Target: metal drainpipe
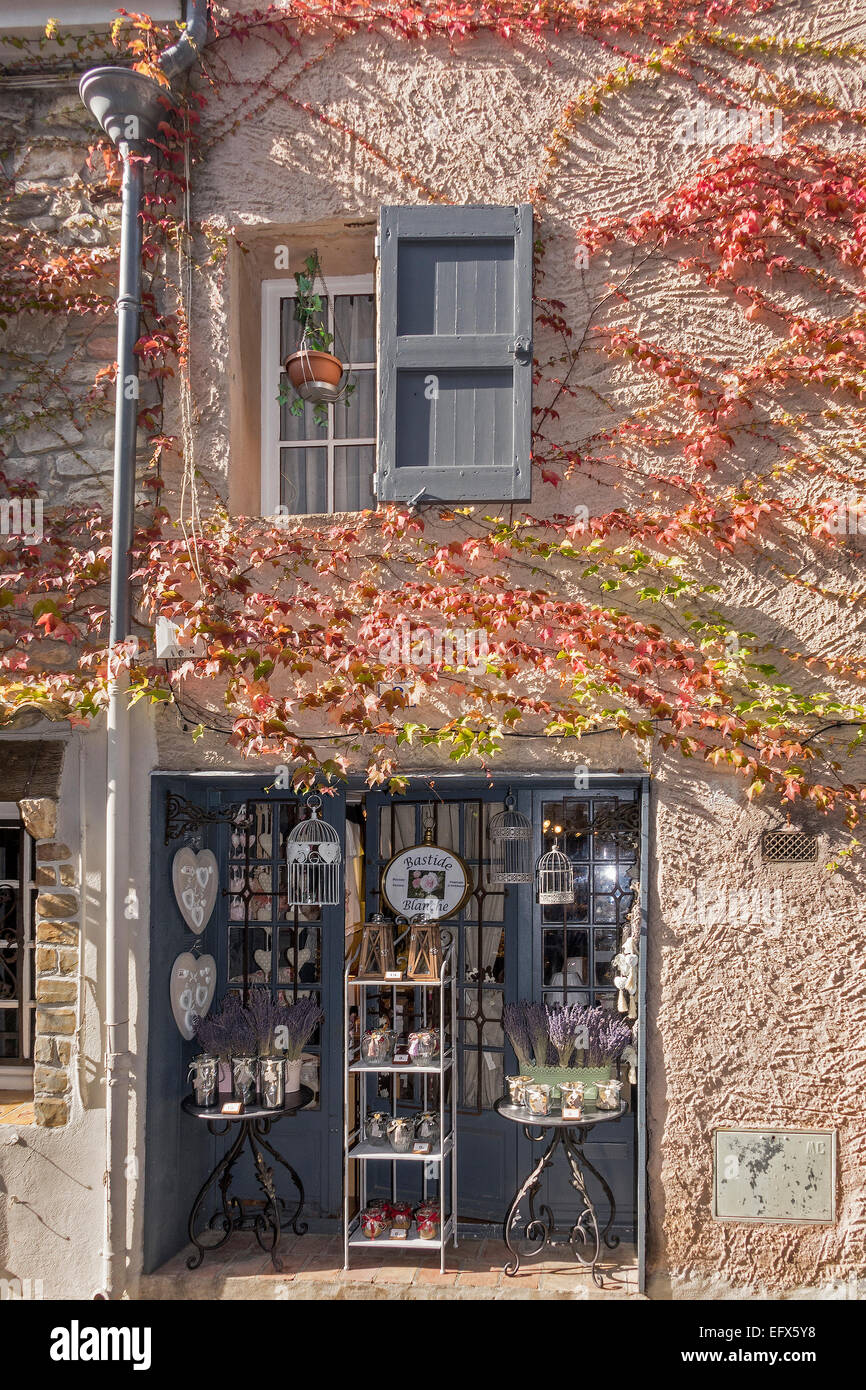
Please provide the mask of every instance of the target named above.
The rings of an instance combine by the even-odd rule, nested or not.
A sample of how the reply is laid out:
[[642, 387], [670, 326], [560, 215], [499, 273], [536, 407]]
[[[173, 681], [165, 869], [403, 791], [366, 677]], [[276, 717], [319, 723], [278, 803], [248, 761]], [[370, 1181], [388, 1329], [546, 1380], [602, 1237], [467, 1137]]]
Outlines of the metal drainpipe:
[[[129, 1155], [128, 1107], [131, 1083], [129, 1071], [129, 940], [125, 906], [128, 883], [130, 779], [129, 714], [125, 697], [127, 678], [116, 649], [130, 637], [129, 553], [133, 536], [138, 400], [138, 360], [134, 352], [140, 322], [142, 166], [140, 160], [164, 115], [163, 88], [151, 78], [126, 68], [102, 67], [86, 72], [79, 85], [81, 98], [117, 148], [123, 163], [120, 259], [117, 304], [117, 359], [109, 641], [109, 696], [107, 728], [105, 868], [105, 1059], [106, 1109], [102, 1285], [94, 1297], [105, 1299], [121, 1298], [126, 1284], [127, 1162]], [[208, 0], [190, 0], [186, 34], [162, 55], [162, 65], [170, 81], [190, 67], [207, 36]]]

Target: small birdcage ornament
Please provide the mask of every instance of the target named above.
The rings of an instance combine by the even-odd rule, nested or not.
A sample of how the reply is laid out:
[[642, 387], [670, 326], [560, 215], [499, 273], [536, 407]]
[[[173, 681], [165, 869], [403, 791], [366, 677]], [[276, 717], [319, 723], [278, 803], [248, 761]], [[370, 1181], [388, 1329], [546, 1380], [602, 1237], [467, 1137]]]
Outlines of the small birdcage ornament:
[[[558, 839], [555, 838], [553, 847], [539, 857], [535, 867], [536, 900], [541, 905], [546, 906], [571, 904], [575, 897], [575, 885], [573, 862], [558, 848]], [[554, 834], [558, 836], [562, 831], [560, 826], [554, 826]]]
[[288, 892], [287, 901], [289, 907], [305, 907], [335, 905], [339, 903], [341, 848], [337, 831], [320, 817], [321, 797], [313, 795], [308, 798], [310, 817], [296, 824], [287, 837]]
[[526, 816], [514, 808], [514, 798], [509, 788], [504, 804], [506, 808], [492, 817], [489, 826], [489, 835], [491, 852], [489, 882], [493, 884], [530, 883], [533, 877], [532, 848], [533, 831], [531, 822]]

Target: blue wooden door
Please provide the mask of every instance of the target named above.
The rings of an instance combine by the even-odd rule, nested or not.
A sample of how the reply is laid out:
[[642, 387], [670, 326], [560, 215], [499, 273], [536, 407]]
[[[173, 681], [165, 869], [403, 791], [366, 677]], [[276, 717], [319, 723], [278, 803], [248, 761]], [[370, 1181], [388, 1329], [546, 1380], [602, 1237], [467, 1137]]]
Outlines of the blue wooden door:
[[[311, 908], [288, 907], [286, 841], [293, 826], [308, 814], [303, 800], [255, 790], [240, 798], [215, 789], [209, 793], [211, 805], [238, 810], [237, 820], [220, 825], [218, 834], [221, 883], [225, 886], [218, 908], [218, 994], [230, 988], [247, 997], [255, 990], [265, 989], [275, 998], [289, 1004], [302, 997], [313, 997], [324, 1011], [325, 1021], [306, 1048], [302, 1081], [315, 1092], [311, 1104], [295, 1117], [275, 1122], [274, 1144], [285, 1151], [304, 1182], [307, 1214], [316, 1219], [338, 1218], [341, 1206], [341, 1154], [342, 1075], [340, 1050], [345, 917], [342, 873], [336, 905]], [[334, 827], [342, 844], [345, 839], [345, 801], [341, 794], [323, 798], [321, 818]], [[251, 1193], [256, 1191], [251, 1165], [244, 1178]]]
[[[620, 948], [626, 916], [639, 898], [640, 787], [613, 783], [588, 793], [546, 789], [532, 792], [532, 816], [538, 855], [557, 843], [573, 863], [576, 891], [573, 904], [542, 907], [531, 900], [534, 996], [551, 1006], [576, 1002], [616, 1009], [617, 999], [611, 963]], [[615, 1196], [616, 1230], [622, 1238], [634, 1239], [636, 1211], [635, 1129], [637, 1105], [637, 1091], [627, 1085], [627, 1067], [620, 1071], [629, 1108], [622, 1118], [589, 1131], [587, 1155], [591, 1163], [603, 1173]], [[576, 1198], [569, 1185], [567, 1164], [558, 1162], [557, 1166], [546, 1171], [542, 1192], [555, 1212], [567, 1213], [575, 1207]], [[535, 1159], [527, 1140], [521, 1138], [520, 1168], [527, 1172]], [[599, 1201], [599, 1213], [607, 1211], [601, 1187], [590, 1178], [591, 1195]]]
[[[189, 1090], [187, 1068], [199, 1046], [180, 1037], [168, 1003], [171, 965], [195, 940], [180, 916], [171, 888], [171, 860], [181, 845], [212, 849], [218, 858], [220, 887], [214, 911], [202, 935], [202, 948], [214, 956], [218, 967], [217, 1001], [229, 990], [266, 989], [290, 1002], [305, 993], [318, 997], [327, 1020], [309, 1046], [306, 1080], [316, 1092], [310, 1108], [275, 1123], [272, 1138], [300, 1174], [306, 1191], [306, 1212], [314, 1225], [338, 1220], [341, 1202], [342, 1012], [342, 971], [344, 948], [344, 915], [342, 882], [337, 906], [314, 910], [286, 908], [285, 837], [304, 808], [297, 798], [266, 791], [259, 779], [208, 779], [157, 774], [152, 778], [152, 865], [146, 1165], [145, 1271], [153, 1270], [185, 1244], [187, 1217], [197, 1190], [229, 1142], [225, 1137], [212, 1138], [205, 1125], [180, 1112], [180, 1101]], [[176, 793], [200, 812], [198, 829], [166, 840], [166, 812], [169, 795]], [[322, 815], [344, 839], [345, 805], [342, 795], [324, 799]], [[236, 1168], [236, 1191], [253, 1198], [261, 1196], [248, 1158]], [[248, 829], [237, 824], [237, 814], [249, 816]], [[295, 1193], [290, 1184], [280, 1193], [290, 1201]]]

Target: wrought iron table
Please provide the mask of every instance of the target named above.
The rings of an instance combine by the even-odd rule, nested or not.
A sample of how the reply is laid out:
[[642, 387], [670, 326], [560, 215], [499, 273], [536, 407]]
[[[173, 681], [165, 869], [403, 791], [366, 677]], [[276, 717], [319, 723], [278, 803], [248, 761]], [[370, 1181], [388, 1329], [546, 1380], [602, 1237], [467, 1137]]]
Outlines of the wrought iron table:
[[[181, 1103], [184, 1111], [195, 1118], [206, 1121], [211, 1134], [222, 1135], [227, 1134], [234, 1123], [239, 1126], [238, 1134], [199, 1190], [189, 1215], [188, 1234], [197, 1251], [187, 1259], [188, 1268], [193, 1269], [200, 1267], [206, 1253], [220, 1249], [237, 1230], [253, 1230], [260, 1247], [269, 1253], [275, 1270], [279, 1271], [283, 1268], [277, 1252], [282, 1229], [289, 1225], [298, 1236], [306, 1233], [307, 1225], [299, 1221], [304, 1202], [304, 1188], [296, 1171], [266, 1138], [274, 1120], [294, 1115], [313, 1099], [313, 1091], [302, 1085], [299, 1090], [286, 1096], [284, 1106], [277, 1110], [254, 1106], [237, 1115], [225, 1115], [219, 1109], [198, 1107], [191, 1096], [185, 1096]], [[250, 1147], [254, 1162], [257, 1180], [265, 1198], [264, 1209], [248, 1214], [244, 1209], [255, 1200], [231, 1195], [232, 1172], [246, 1144]], [[287, 1170], [299, 1194], [296, 1209], [288, 1216], [285, 1201], [276, 1194], [272, 1166], [267, 1165], [264, 1150]], [[222, 1206], [204, 1225], [200, 1235], [223, 1228], [221, 1238], [205, 1245], [196, 1233], [200, 1212], [209, 1191], [218, 1182]]]
[[[540, 1258], [551, 1243], [555, 1227], [554, 1213], [544, 1204], [536, 1215], [535, 1200], [543, 1171], [552, 1165], [557, 1146], [562, 1146], [571, 1172], [570, 1182], [581, 1198], [581, 1210], [569, 1233], [569, 1243], [576, 1261], [590, 1269], [593, 1281], [600, 1289], [604, 1287], [603, 1275], [596, 1267], [603, 1242], [611, 1250], [619, 1244], [619, 1237], [609, 1235], [615, 1216], [615, 1201], [609, 1184], [587, 1157], [585, 1147], [588, 1131], [597, 1124], [619, 1119], [627, 1109], [623, 1101], [615, 1111], [599, 1110], [585, 1107], [582, 1120], [565, 1119], [558, 1110], [546, 1116], [539, 1116], [504, 1097], [495, 1102], [495, 1109], [503, 1117], [521, 1125], [527, 1139], [536, 1145], [545, 1141], [545, 1132], [535, 1136], [530, 1130], [535, 1127], [552, 1131], [552, 1137], [537, 1163], [518, 1189], [506, 1216], [503, 1229], [504, 1242], [512, 1257], [503, 1270], [510, 1277], [517, 1273], [522, 1260], [528, 1262]], [[600, 1233], [597, 1212], [587, 1189], [585, 1169], [594, 1176], [602, 1188], [609, 1205], [609, 1216], [604, 1229]], [[528, 1217], [523, 1223], [521, 1236], [535, 1248], [520, 1253], [513, 1242], [515, 1230], [520, 1224], [519, 1209], [524, 1198], [528, 1198]], [[594, 1249], [591, 1258], [586, 1258], [576, 1247], [592, 1240]]]

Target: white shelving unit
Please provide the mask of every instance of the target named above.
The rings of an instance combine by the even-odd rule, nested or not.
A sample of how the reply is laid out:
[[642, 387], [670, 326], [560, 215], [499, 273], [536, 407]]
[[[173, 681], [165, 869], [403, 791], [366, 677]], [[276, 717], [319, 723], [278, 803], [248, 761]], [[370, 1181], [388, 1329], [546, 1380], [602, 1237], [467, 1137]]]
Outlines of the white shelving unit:
[[[344, 1268], [349, 1269], [350, 1250], [361, 1247], [368, 1251], [399, 1249], [439, 1250], [441, 1271], [445, 1271], [445, 1250], [450, 1240], [457, 1245], [457, 1082], [454, 1073], [454, 1037], [457, 1003], [454, 935], [441, 925], [442, 950], [439, 980], [427, 981], [356, 978], [352, 971], [357, 968], [360, 946], [349, 956], [344, 973], [344, 1167], [343, 1200]], [[440, 1145], [428, 1154], [398, 1154], [388, 1147], [367, 1143], [365, 1133], [367, 1109], [384, 1108], [377, 1093], [375, 1105], [369, 1105], [367, 1076], [391, 1075], [391, 1115], [409, 1110], [399, 1095], [399, 1077], [407, 1075], [421, 1076], [422, 1110], [428, 1111], [432, 1077], [437, 1077]], [[396, 1018], [398, 992], [415, 991], [416, 1008], [414, 1029], [438, 1026], [442, 1052], [435, 1063], [399, 1065], [368, 1064], [359, 1060], [360, 1040], [368, 1026], [368, 996], [370, 991], [391, 990], [391, 1018]], [[421, 1199], [436, 1200], [439, 1208], [439, 1236], [436, 1240], [419, 1238], [414, 1222], [404, 1238], [367, 1239], [360, 1228], [360, 1213], [367, 1204], [368, 1167], [371, 1162], [390, 1166], [391, 1198], [396, 1201], [400, 1165], [410, 1165], [409, 1173], [422, 1164]], [[354, 1039], [349, 1010], [354, 1003], [358, 1013], [358, 1041]]]

